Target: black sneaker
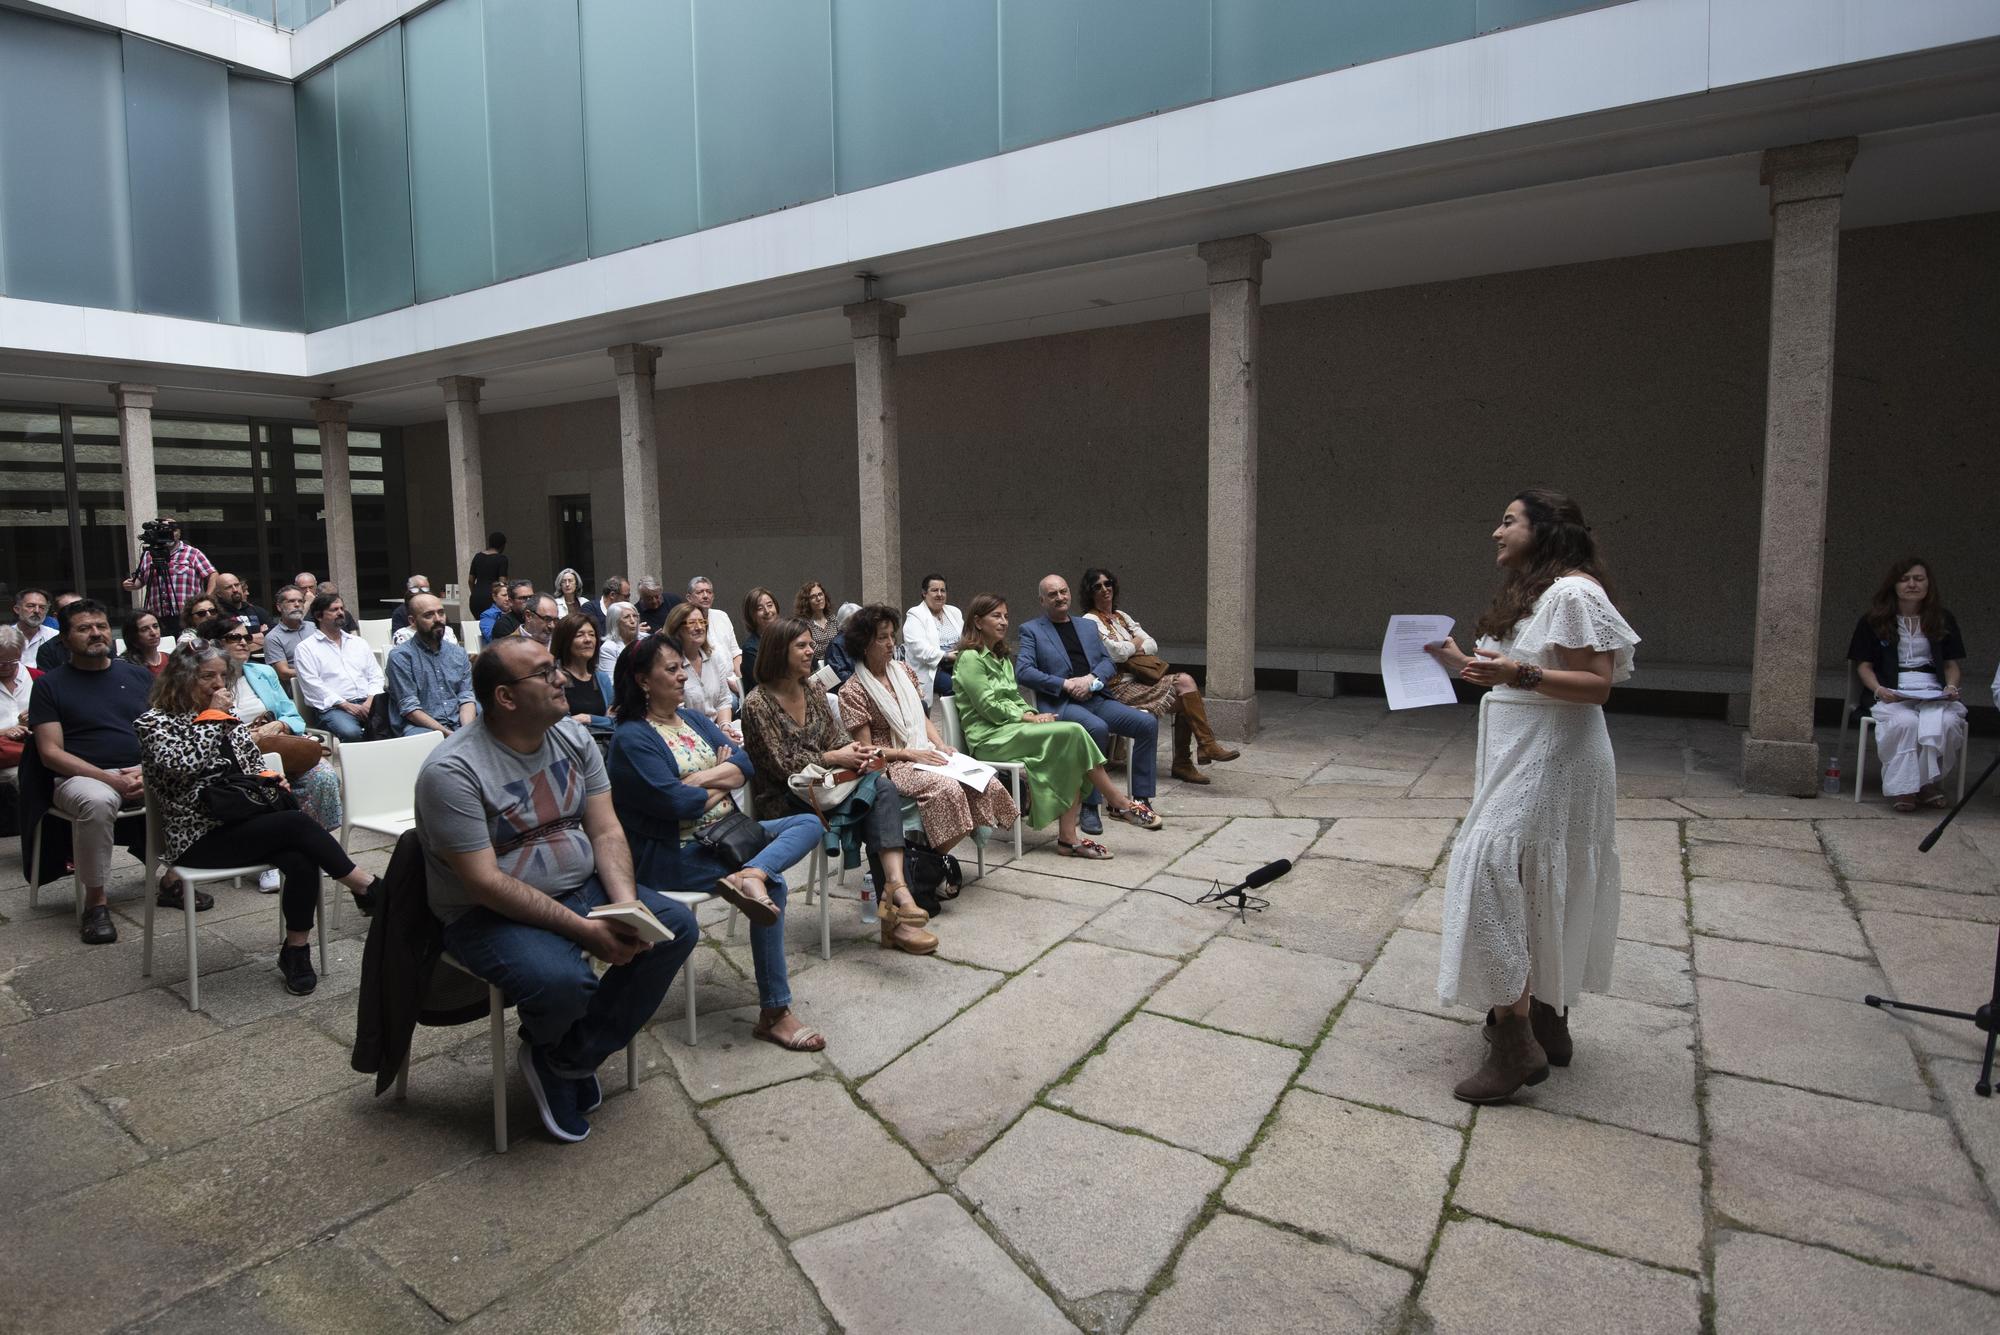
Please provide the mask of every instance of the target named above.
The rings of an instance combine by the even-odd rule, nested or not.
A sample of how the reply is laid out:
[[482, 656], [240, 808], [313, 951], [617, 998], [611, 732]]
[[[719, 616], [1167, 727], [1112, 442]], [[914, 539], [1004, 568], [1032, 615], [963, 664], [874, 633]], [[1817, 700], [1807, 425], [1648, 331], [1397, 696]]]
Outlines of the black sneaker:
[[296, 995], [309, 995], [316, 989], [318, 978], [311, 961], [311, 948], [309, 944], [296, 946], [281, 946], [278, 963], [288, 991]]
[[536, 1103], [542, 1122], [551, 1135], [560, 1141], [571, 1143], [580, 1142], [588, 1136], [591, 1127], [582, 1114], [578, 1101], [580, 1082], [559, 1075], [546, 1067], [537, 1049], [523, 1040], [520, 1065], [526, 1083]]
[[80, 930], [80, 940], [86, 944], [105, 944], [117, 942], [117, 930], [107, 905], [101, 904], [86, 908]]
[[594, 1112], [603, 1104], [603, 1096], [601, 1084], [596, 1074], [592, 1074], [574, 1082], [580, 1111], [585, 1114]]

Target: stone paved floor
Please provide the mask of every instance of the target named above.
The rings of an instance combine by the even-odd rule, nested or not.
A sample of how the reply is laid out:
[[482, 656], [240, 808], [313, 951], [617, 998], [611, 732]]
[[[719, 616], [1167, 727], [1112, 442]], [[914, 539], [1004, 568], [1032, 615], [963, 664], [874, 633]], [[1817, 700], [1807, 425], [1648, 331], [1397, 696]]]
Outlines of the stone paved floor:
[[[155, 980], [141, 978], [135, 869], [120, 878], [121, 943], [81, 948], [63, 901], [30, 910], [9, 842], [0, 928], [0, 1329], [425, 1330], [463, 1321], [478, 1330], [865, 1331], [1992, 1331], [2000, 1328], [2000, 1106], [1973, 1097], [1972, 1027], [1878, 1014], [1858, 1002], [1870, 990], [1959, 1005], [1986, 987], [2000, 905], [2000, 794], [1986, 799], [1926, 858], [1912, 851], [1925, 822], [1867, 804], [1743, 797], [1730, 778], [1740, 734], [1718, 723], [1615, 715], [1626, 884], [1614, 993], [1578, 1008], [1576, 1063], [1512, 1105], [1475, 1111], [1448, 1096], [1482, 1051], [1474, 1015], [1440, 1010], [1434, 993], [1443, 861], [1471, 784], [1471, 710], [1386, 714], [1378, 701], [1266, 698], [1268, 731], [1208, 789], [1163, 791], [1164, 833], [1111, 829], [1112, 863], [1062, 861], [1042, 841], [968, 890], [940, 920], [941, 957], [921, 961], [879, 951], [837, 900], [833, 960], [818, 960], [815, 914], [795, 910], [793, 968], [802, 1010], [832, 1041], [823, 1057], [795, 1056], [749, 1041], [748, 953], [715, 923], [697, 956], [702, 1044], [684, 1044], [681, 983], [644, 1039], [637, 1092], [612, 1092], [587, 1144], [561, 1148], [539, 1135], [517, 1073], [510, 1075], [513, 1151], [492, 1154], [485, 1026], [422, 1033], [407, 1103], [378, 1100], [346, 1064], [359, 945], [351, 918], [317, 997], [290, 999], [273, 973], [274, 901], [230, 889], [202, 924], [203, 1013], [184, 1008], [182, 946], [163, 934]], [[1280, 854], [1299, 862], [1250, 923], [1170, 901]]]

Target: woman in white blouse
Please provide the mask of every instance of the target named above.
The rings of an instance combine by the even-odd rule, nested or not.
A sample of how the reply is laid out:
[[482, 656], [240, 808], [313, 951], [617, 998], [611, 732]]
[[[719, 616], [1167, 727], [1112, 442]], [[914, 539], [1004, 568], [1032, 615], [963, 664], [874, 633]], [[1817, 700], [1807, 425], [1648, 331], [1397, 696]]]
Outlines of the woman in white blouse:
[[961, 610], [948, 604], [948, 587], [942, 574], [928, 574], [920, 582], [921, 602], [906, 611], [903, 623], [903, 635], [906, 659], [916, 673], [923, 701], [928, 707], [938, 696], [952, 694], [952, 674], [958, 643], [964, 633]]
[[1081, 584], [1086, 617], [1094, 623], [1118, 672], [1104, 689], [1107, 697], [1162, 718], [1173, 717], [1174, 757], [1171, 772], [1175, 778], [1196, 785], [1210, 782], [1196, 764], [1235, 760], [1241, 753], [1218, 742], [1208, 722], [1204, 699], [1190, 675], [1172, 671], [1158, 657], [1158, 644], [1130, 615], [1117, 609], [1118, 581], [1111, 571], [1093, 567], [1085, 571]]
[[614, 602], [605, 607], [606, 631], [599, 649], [597, 667], [600, 672], [613, 673], [621, 654], [640, 637], [641, 624], [637, 608], [631, 602]]
[[580, 610], [585, 597], [582, 581], [578, 572], [572, 568], [563, 568], [555, 578], [554, 596], [558, 606], [558, 619]]
[[734, 717], [728, 664], [713, 648], [708, 640], [706, 610], [697, 604], [683, 600], [670, 610], [660, 633], [680, 647], [686, 671], [683, 708], [702, 714], [715, 724], [737, 745], [742, 743], [741, 729]]
[[1856, 624], [1848, 655], [1864, 688], [1874, 697], [1871, 704], [1881, 765], [1882, 790], [1896, 811], [1913, 812], [1920, 804], [1940, 808], [1950, 804], [1938, 781], [1961, 763], [1968, 730], [1967, 711], [1959, 696], [1965, 647], [1956, 619], [1942, 604], [1928, 563], [1915, 556], [1895, 562], [1879, 585], [1867, 614]]

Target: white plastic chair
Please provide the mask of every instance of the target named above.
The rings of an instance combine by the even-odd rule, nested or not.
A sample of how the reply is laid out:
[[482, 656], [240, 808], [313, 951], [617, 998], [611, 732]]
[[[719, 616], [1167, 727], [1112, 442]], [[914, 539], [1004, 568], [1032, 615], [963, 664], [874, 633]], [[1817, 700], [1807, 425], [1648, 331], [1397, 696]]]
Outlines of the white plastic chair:
[[[507, 1074], [507, 1058], [504, 1013], [508, 1003], [500, 989], [489, 981], [488, 992], [495, 1150], [498, 1154], [508, 1152], [506, 1084]], [[627, 1091], [635, 1090], [637, 1081], [636, 1040], [626, 1048]], [[409, 1070], [409, 1055], [407, 1052], [396, 1078], [396, 1099], [406, 1099]], [[471, 977], [478, 977], [447, 953], [440, 956], [440, 964]]]
[[[954, 696], [940, 697], [944, 739], [955, 750], [962, 751], [1006, 775], [1018, 813], [1013, 828], [1015, 856], [1018, 861], [1023, 855], [1023, 828], [1028, 816], [1028, 807], [1023, 794], [1022, 780], [1025, 773], [1025, 765], [1021, 763], [986, 759], [976, 755], [966, 745]], [[975, 830], [975, 844], [978, 875], [984, 876], [983, 843], [977, 839]]]
[[[167, 869], [181, 878], [188, 975], [188, 1004], [191, 1011], [199, 1011], [198, 914], [194, 903], [196, 891], [202, 884], [259, 875], [272, 864], [262, 863], [216, 868], [175, 865]], [[146, 822], [146, 882], [143, 915], [142, 977], [152, 976], [155, 909], [162, 876], [159, 864], [164, 846], [158, 811], [149, 800], [144, 807]], [[324, 884], [320, 900], [315, 906], [315, 921], [318, 933], [321, 975], [329, 972], [326, 936]], [[282, 774], [280, 758], [268, 753], [263, 757], [266, 768]], [[282, 930], [282, 902], [279, 909]]]
[[[1861, 803], [1865, 787], [1869, 740], [1876, 727], [1876, 721], [1872, 715], [1872, 704], [1862, 703], [1862, 685], [1857, 672], [1850, 671], [1848, 689], [1844, 698], [1839, 742], [1836, 748], [1836, 761], [1844, 745], [1848, 719], [1858, 713], [1857, 759], [1854, 777], [1854, 802]], [[1968, 769], [1967, 756], [1962, 752], [1957, 768], [1958, 778], [1957, 800], [1962, 802], [1965, 795]]]
[[[378, 741], [349, 743], [339, 748], [336, 761], [341, 783], [343, 822], [338, 838], [343, 850], [348, 848], [352, 830], [359, 829], [396, 838], [414, 826], [414, 787], [418, 772], [431, 751], [444, 739], [443, 733], [429, 732]], [[336, 931], [340, 922], [340, 903], [336, 896], [334, 911]]]
[[[40, 880], [43, 826], [50, 819], [71, 823], [72, 817], [51, 805], [43, 814], [32, 833], [29, 860], [29, 908], [38, 907], [40, 889], [47, 883]], [[74, 913], [80, 928], [84, 916], [84, 894], [81, 880], [72, 871]], [[141, 814], [144, 807], [122, 807], [113, 821]]]

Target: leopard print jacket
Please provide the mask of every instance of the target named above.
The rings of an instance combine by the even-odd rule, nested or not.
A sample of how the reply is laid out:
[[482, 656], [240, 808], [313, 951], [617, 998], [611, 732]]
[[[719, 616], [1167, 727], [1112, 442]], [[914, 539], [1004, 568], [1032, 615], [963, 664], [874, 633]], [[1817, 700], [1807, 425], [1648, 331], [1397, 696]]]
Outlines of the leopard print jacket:
[[248, 775], [264, 770], [261, 752], [244, 725], [233, 718], [227, 722], [201, 721], [192, 713], [171, 714], [149, 709], [135, 720], [146, 792], [161, 815], [164, 839], [164, 865], [172, 866], [195, 842], [221, 825], [206, 814], [198, 800], [203, 778], [220, 762], [233, 759]]

